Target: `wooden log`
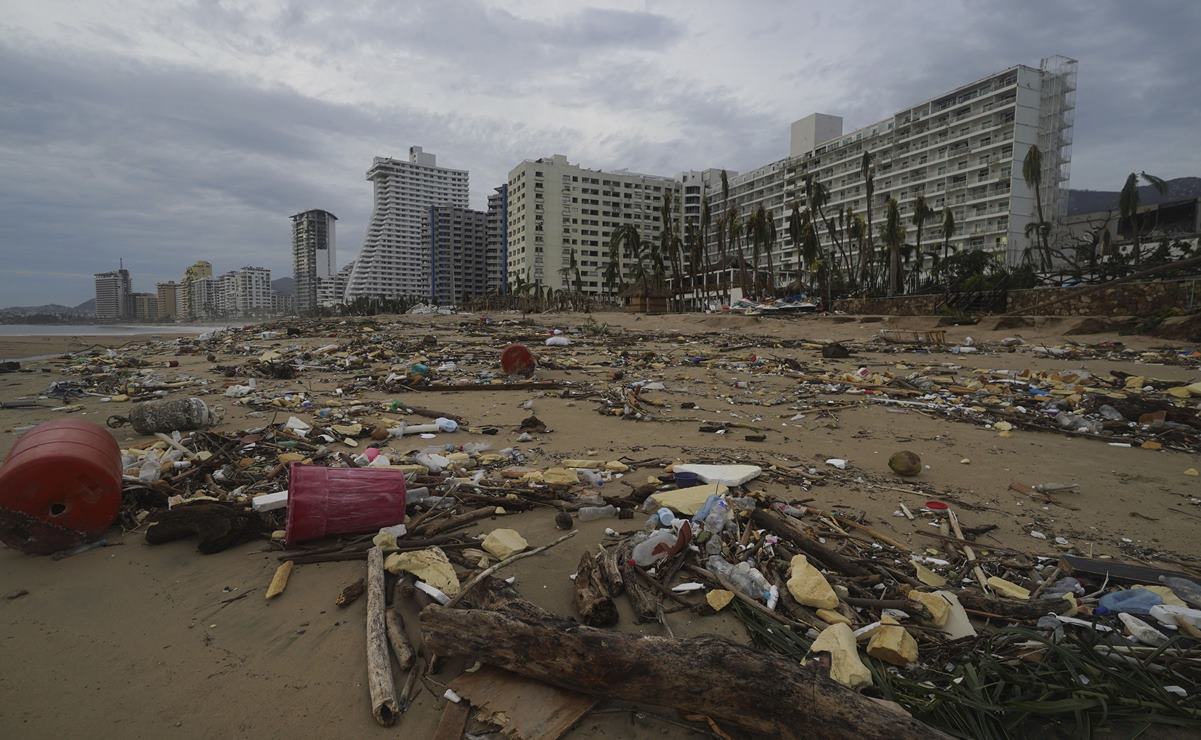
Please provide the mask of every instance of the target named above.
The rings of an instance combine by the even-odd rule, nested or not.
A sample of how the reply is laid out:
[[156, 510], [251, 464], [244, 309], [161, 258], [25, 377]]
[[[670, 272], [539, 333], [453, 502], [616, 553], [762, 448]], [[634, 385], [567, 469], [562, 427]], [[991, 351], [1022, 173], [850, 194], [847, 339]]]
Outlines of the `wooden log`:
[[580, 558], [574, 583], [574, 601], [576, 610], [584, 624], [595, 627], [607, 627], [618, 623], [618, 612], [615, 604], [604, 586], [591, 552], [586, 550]]
[[388, 649], [384, 614], [385, 608], [383, 554], [379, 547], [375, 547], [368, 551], [367, 566], [367, 610], [366, 635], [368, 683], [373, 716], [381, 726], [390, 726], [395, 723], [400, 713], [394, 686]]
[[610, 550], [602, 548], [597, 556], [597, 567], [607, 590], [611, 597], [616, 597], [624, 594], [624, 582], [617, 561], [616, 549]]
[[1062, 614], [1072, 609], [1072, 604], [1064, 598], [1053, 598], [1025, 601], [992, 598], [974, 591], [960, 590], [955, 592], [962, 606], [968, 610], [998, 615], [1015, 621], [1028, 620], [1036, 620], [1049, 613]]
[[439, 519], [432, 519], [420, 525], [414, 532], [426, 537], [449, 531], [495, 515], [496, 505], [480, 507], [462, 514]]
[[633, 570], [636, 566], [630, 564], [627, 552], [628, 548], [623, 547], [622, 551], [618, 556], [618, 564], [625, 588], [625, 594], [631, 605], [637, 623], [642, 623], [658, 621], [658, 613], [660, 602], [652, 589], [641, 581]]
[[872, 574], [867, 568], [852, 560], [824, 546], [809, 536], [798, 522], [787, 516], [767, 509], [757, 509], [752, 512], [752, 521], [794, 544], [805, 553], [819, 560], [828, 567], [845, 575], [854, 576], [866, 576]]
[[403, 618], [399, 609], [402, 599], [402, 582], [398, 579], [393, 589], [393, 602], [391, 608], [386, 610], [385, 617], [385, 623], [389, 645], [401, 671], [407, 670], [413, 665], [415, 654], [413, 647], [405, 631]]
[[265, 597], [268, 601], [281, 595], [286, 587], [294, 565], [293, 561], [289, 560], [281, 564], [276, 570], [266, 592]]
[[482, 661], [555, 686], [592, 695], [663, 706], [706, 715], [768, 736], [795, 739], [812, 737], [893, 740], [948, 737], [896, 709], [873, 701], [832, 681], [817, 665], [801, 666], [794, 660], [735, 644], [714, 636], [684, 639], [628, 634], [584, 627], [570, 621], [555, 619], [527, 622], [497, 611], [459, 610], [433, 606], [422, 611], [421, 622], [427, 645], [439, 654], [474, 656]]

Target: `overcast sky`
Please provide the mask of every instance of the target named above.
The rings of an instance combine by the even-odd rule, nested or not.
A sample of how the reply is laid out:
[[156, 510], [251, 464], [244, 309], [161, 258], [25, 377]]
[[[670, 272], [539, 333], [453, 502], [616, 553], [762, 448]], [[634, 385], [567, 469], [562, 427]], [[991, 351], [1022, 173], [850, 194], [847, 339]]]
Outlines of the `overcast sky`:
[[560, 153], [583, 165], [668, 175], [712, 166], [745, 171], [787, 155], [787, 123], [816, 110], [841, 115], [848, 130], [1015, 63], [1037, 66], [1042, 57], [1060, 53], [1080, 60], [1072, 187], [1118, 189], [1128, 171], [1143, 169], [1167, 178], [1201, 174], [1201, 41], [1201, 1], [1185, 0], [793, 2], [766, 0], [735, 3], [694, 0], [574, 4], [566, 1], [396, 0], [373, 3], [128, 0], [0, 0], [0, 305], [82, 302], [93, 295], [91, 273], [114, 268], [123, 257], [138, 291], [177, 277], [194, 259], [209, 259], [218, 273], [248, 264], [270, 267], [274, 278], [290, 274], [289, 215], [314, 207], [337, 214], [339, 266], [356, 256], [371, 209], [371, 186], [363, 177], [374, 155], [404, 157], [413, 143], [437, 154], [440, 164], [470, 170], [472, 205], [483, 208], [487, 194], [519, 160]]

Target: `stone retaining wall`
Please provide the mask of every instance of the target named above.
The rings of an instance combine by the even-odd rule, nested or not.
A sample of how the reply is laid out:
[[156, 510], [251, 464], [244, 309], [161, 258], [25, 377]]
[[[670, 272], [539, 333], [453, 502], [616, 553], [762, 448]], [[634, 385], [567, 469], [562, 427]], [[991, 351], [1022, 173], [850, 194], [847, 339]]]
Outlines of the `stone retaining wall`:
[[[1086, 287], [1070, 288], [1039, 288], [1009, 291], [1007, 312], [1020, 314], [1028, 311], [1033, 314], [1051, 316], [1095, 316], [1118, 315], [1149, 316], [1171, 309], [1188, 312], [1201, 308], [1201, 278], [1175, 280], [1122, 283], [1084, 295]], [[942, 300], [940, 293], [886, 298], [854, 298], [835, 301], [835, 309], [852, 314], [933, 315]], [[1080, 294], [1039, 309], [1038, 304], [1060, 296]]]

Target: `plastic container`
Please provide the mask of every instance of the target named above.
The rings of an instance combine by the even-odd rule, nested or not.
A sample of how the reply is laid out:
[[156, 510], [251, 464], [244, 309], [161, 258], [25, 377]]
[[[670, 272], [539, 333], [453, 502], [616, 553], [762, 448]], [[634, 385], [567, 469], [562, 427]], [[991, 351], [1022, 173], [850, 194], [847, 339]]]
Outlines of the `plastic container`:
[[406, 495], [405, 477], [402, 471], [379, 468], [329, 468], [293, 463], [290, 467], [290, 482], [285, 541], [288, 545], [334, 535], [377, 532], [380, 528], [402, 523], [405, 517]]
[[707, 562], [708, 569], [712, 572], [722, 576], [735, 588], [744, 594], [763, 601], [773, 608], [775, 592], [772, 586], [767, 580], [762, 573], [745, 561], [733, 565], [718, 555], [712, 555]]
[[158, 432], [186, 431], [205, 429], [213, 425], [217, 420], [202, 399], [194, 398], [148, 401], [134, 405], [128, 416], [128, 420], [138, 434], [152, 434]]
[[578, 510], [578, 514], [580, 521], [591, 521], [601, 519], [618, 517], [618, 508], [610, 504], [605, 506], [591, 506], [583, 507]]
[[502, 369], [506, 375], [531, 376], [536, 368], [536, 361], [531, 352], [522, 344], [510, 344], [502, 351], [500, 360]]
[[[91, 536], [102, 533], [116, 518], [122, 499], [122, 460], [119, 447], [109, 432], [97, 424], [71, 419], [64, 419], [40, 424], [17, 440], [0, 470], [0, 508], [22, 513], [46, 523]], [[17, 542], [5, 539], [12, 546], [29, 552]]]
[[805, 507], [796, 507], [788, 504], [777, 502], [771, 507], [776, 511], [790, 517], [801, 518], [805, 515], [806, 511]]
[[1162, 604], [1163, 600], [1159, 595], [1145, 589], [1133, 588], [1128, 590], [1112, 592], [1104, 595], [1095, 609], [1095, 613], [1102, 615], [1124, 613], [1139, 615], [1149, 615], [1151, 608]]
[[649, 567], [666, 558], [668, 553], [675, 545], [678, 539], [678, 535], [670, 529], [661, 529], [652, 533], [633, 548], [631, 557], [634, 562], [643, 567]]

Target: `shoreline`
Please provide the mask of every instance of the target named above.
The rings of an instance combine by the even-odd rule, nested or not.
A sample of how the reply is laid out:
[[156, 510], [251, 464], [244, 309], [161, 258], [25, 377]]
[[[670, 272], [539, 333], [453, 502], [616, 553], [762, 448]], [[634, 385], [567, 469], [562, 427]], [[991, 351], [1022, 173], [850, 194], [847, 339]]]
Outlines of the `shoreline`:
[[79, 351], [96, 345], [112, 348], [133, 342], [150, 341], [177, 338], [183, 336], [191, 336], [192, 332], [164, 332], [111, 335], [65, 335], [0, 336], [0, 361], [32, 362], [42, 360], [51, 359], [67, 352]]

